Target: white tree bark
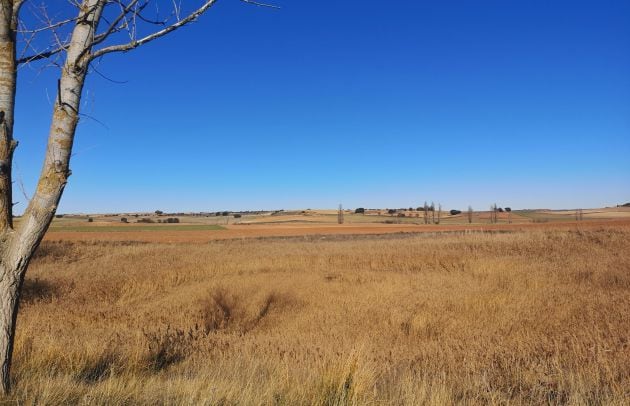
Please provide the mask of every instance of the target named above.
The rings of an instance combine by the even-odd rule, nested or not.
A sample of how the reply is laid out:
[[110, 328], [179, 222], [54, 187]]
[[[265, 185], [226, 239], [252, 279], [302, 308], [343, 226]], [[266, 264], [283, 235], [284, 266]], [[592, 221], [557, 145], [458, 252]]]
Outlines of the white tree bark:
[[5, 394], [9, 389], [9, 382], [10, 365], [13, 348], [13, 342], [19, 290], [21, 286], [20, 271], [12, 261], [11, 252], [11, 242], [13, 234], [12, 213], [12, 181], [11, 172], [13, 151], [16, 144], [13, 140], [13, 118], [17, 75], [15, 57], [15, 29], [16, 25], [13, 10], [13, 0], [0, 0], [0, 390]]
[[0, 379], [0, 390], [5, 394], [9, 392], [10, 388], [10, 371], [16, 322], [19, 304], [19, 298], [29, 258], [14, 258], [3, 252], [3, 261], [0, 265]]
[[89, 48], [86, 54], [86, 45], [93, 42], [96, 28], [105, 0], [85, 0], [76, 25], [73, 31], [65, 63], [62, 69], [57, 96], [54, 106], [46, 154], [36, 191], [25, 212], [18, 230], [15, 248], [25, 255], [31, 255], [43, 237], [53, 217], [70, 173], [69, 167], [75, 132], [79, 117], [80, 100], [89, 62]]
[[15, 29], [16, 21], [13, 15], [13, 0], [0, 0], [0, 230], [5, 230], [12, 227], [12, 196], [11, 177], [12, 157], [16, 144], [13, 140], [13, 117], [15, 101], [16, 83], [15, 38]]
[[[85, 46], [92, 43], [105, 0], [84, 0], [71, 39], [59, 82], [57, 98], [54, 105], [46, 154], [36, 191], [25, 212], [19, 227], [14, 230], [12, 223], [11, 180], [10, 170], [0, 173], [1, 203], [0, 229], [2, 233], [0, 255], [0, 351], [0, 381], [2, 393], [10, 391], [10, 369], [20, 291], [29, 261], [42, 239], [53, 217], [70, 173], [69, 165], [76, 127], [79, 116], [80, 100], [89, 62], [89, 49]], [[4, 111], [4, 132], [0, 132], [0, 162], [4, 159], [10, 169], [15, 144], [12, 137], [16, 77], [15, 54], [15, 27], [11, 28], [11, 22], [15, 20], [12, 13], [14, 4], [11, 0], [1, 0], [0, 25], [0, 111]]]

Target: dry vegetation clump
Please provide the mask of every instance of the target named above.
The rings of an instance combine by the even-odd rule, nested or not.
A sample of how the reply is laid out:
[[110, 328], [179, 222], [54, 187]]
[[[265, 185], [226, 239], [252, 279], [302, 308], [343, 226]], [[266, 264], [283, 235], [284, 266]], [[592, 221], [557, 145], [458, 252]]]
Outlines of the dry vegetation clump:
[[14, 369], [15, 391], [11, 399], [22, 403], [145, 404], [398, 404], [627, 404], [630, 400], [630, 231], [619, 227], [594, 231], [533, 231], [508, 234], [481, 234], [324, 241], [284, 240], [237, 240], [200, 244], [44, 243], [27, 278], [18, 326]]

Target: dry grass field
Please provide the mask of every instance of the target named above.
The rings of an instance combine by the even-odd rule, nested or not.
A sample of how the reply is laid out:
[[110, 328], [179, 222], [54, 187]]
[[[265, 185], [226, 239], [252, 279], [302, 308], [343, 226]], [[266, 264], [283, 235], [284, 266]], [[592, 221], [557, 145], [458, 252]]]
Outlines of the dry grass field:
[[205, 243], [152, 243], [113, 241], [44, 241], [28, 273], [18, 326], [14, 368], [15, 392], [8, 400], [23, 404], [243, 404], [247, 405], [444, 404], [602, 404], [621, 405], [630, 403], [630, 228], [627, 224], [595, 228], [535, 229], [510, 232], [451, 235], [330, 236], [326, 240], [307, 238], [224, 240]]

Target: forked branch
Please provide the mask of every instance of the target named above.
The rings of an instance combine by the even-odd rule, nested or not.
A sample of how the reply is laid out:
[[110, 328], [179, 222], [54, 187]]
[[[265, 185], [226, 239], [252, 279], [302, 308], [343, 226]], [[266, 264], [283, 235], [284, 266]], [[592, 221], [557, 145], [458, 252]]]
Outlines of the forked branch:
[[93, 60], [109, 53], [118, 52], [126, 52], [166, 35], [171, 32], [189, 23], [194, 21], [217, 2], [219, 0], [208, 0], [203, 3], [203, 5], [183, 19], [179, 20], [163, 29], [136, 40], [135, 39], [125, 44], [114, 45], [105, 47], [95, 51], [89, 56], [89, 60]]

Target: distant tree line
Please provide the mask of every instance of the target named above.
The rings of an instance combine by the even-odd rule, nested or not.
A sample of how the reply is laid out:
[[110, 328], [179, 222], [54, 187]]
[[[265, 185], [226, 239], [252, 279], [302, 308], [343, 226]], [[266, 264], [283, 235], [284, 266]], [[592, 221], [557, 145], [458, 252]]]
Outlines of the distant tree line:
[[[164, 223], [172, 224], [173, 223], [180, 223], [180, 222], [179, 218], [167, 218], [163, 219], [158, 219], [157, 222], [161, 224]], [[137, 219], [137, 223], [156, 223], [156, 221], [150, 218], [141, 218]], [[127, 218], [121, 218], [121, 222], [125, 223], [129, 223]]]

